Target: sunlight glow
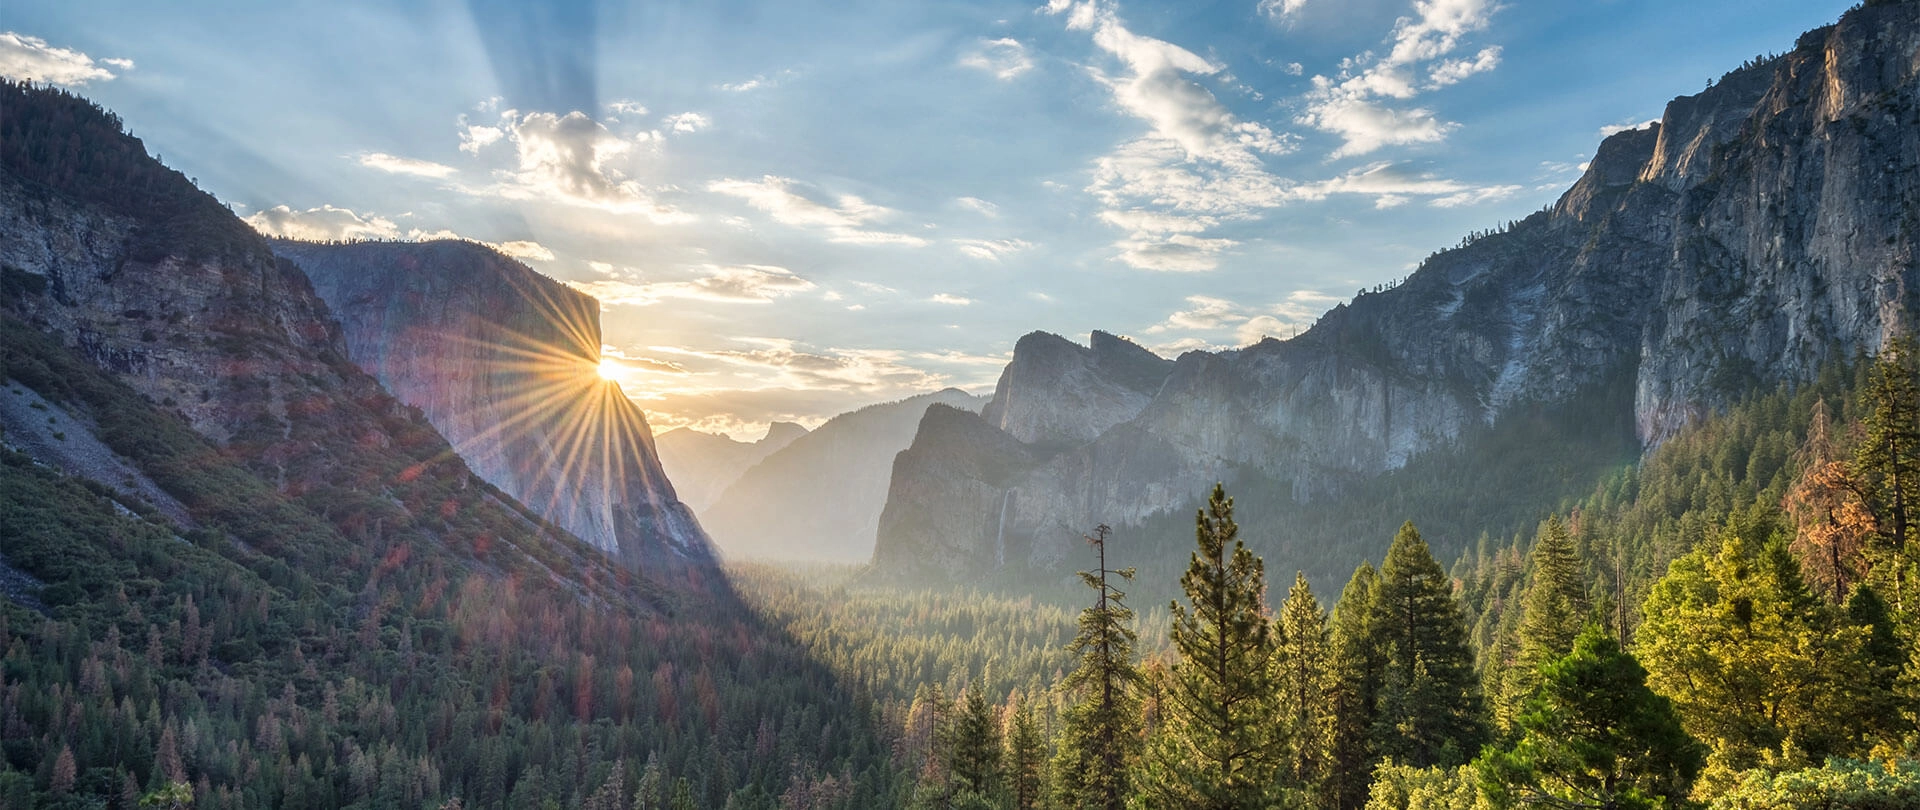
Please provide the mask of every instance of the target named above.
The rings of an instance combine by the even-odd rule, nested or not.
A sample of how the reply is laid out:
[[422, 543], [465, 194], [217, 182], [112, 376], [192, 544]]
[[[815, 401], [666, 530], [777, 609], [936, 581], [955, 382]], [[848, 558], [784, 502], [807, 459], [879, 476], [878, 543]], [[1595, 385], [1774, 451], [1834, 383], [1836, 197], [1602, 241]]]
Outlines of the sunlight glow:
[[617, 380], [622, 369], [617, 362], [610, 358], [602, 358], [598, 365], [597, 372], [601, 378], [607, 380]]

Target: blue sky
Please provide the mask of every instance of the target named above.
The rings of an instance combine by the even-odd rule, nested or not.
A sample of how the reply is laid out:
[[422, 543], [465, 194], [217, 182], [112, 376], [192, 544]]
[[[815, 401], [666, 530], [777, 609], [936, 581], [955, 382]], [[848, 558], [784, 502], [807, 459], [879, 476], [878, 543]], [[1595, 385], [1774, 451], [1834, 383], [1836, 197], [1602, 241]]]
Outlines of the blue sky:
[[751, 439], [775, 418], [813, 424], [847, 409], [946, 385], [988, 389], [1018, 336], [1038, 328], [1079, 338], [1095, 328], [1127, 335], [1165, 354], [1289, 335], [1359, 289], [1394, 280], [1468, 232], [1522, 217], [1557, 198], [1608, 130], [1658, 118], [1667, 100], [1836, 18], [1848, 3], [1803, 0], [1524, 2], [1473, 0], [1235, 0], [1231, 2], [717, 2], [119, 3], [8, 3], [0, 18], [0, 73], [67, 85], [118, 112], [150, 148], [266, 231], [315, 238], [468, 238], [488, 242], [603, 299], [603, 334], [624, 386], [661, 429], [687, 424]]

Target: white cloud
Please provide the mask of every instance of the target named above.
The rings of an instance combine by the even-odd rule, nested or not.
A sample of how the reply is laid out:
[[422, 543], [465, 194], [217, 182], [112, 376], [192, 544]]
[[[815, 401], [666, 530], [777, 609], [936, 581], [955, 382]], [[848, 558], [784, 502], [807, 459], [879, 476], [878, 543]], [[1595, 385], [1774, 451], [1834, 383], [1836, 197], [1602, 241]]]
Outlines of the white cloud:
[[1659, 123], [1659, 119], [1651, 119], [1646, 121], [1636, 122], [1630, 120], [1615, 124], [1600, 127], [1598, 131], [1603, 139], [1619, 132], [1642, 129]]
[[927, 299], [929, 302], [939, 304], [953, 306], [967, 306], [974, 303], [973, 299], [946, 293], [939, 293]]
[[1276, 19], [1285, 19], [1299, 12], [1306, 4], [1307, 0], [1260, 0], [1256, 10]]
[[979, 198], [968, 196], [963, 196], [954, 200], [958, 205], [975, 211], [988, 217], [997, 218], [999, 214], [999, 207], [993, 203]]
[[748, 92], [760, 88], [766, 84], [763, 76], [756, 76], [743, 82], [731, 83], [724, 83], [720, 85], [720, 89], [730, 92]]
[[980, 239], [957, 239], [953, 241], [961, 253], [982, 260], [998, 261], [1004, 256], [1031, 248], [1032, 243], [1019, 239], [988, 240]]
[[1301, 76], [1304, 72], [1304, 64], [1297, 62], [1290, 62], [1283, 66], [1283, 72], [1293, 76]]
[[648, 108], [637, 102], [629, 100], [617, 100], [607, 105], [609, 112], [615, 115], [623, 115], [644, 116], [649, 112]]
[[646, 282], [635, 272], [616, 269], [604, 263], [592, 263], [593, 268], [616, 277], [582, 282], [568, 282], [571, 286], [597, 298], [606, 307], [621, 305], [649, 306], [670, 298], [726, 303], [765, 304], [780, 298], [814, 289], [817, 285], [785, 268], [767, 265], [703, 265], [693, 268], [694, 276], [685, 280]]
[[1429, 73], [1430, 87], [1436, 89], [1457, 83], [1476, 74], [1490, 71], [1498, 66], [1502, 50], [1498, 45], [1482, 49], [1475, 57], [1467, 59], [1444, 60], [1435, 65]]
[[788, 178], [767, 175], [757, 180], [723, 179], [708, 184], [708, 191], [740, 198], [754, 208], [768, 213], [775, 221], [785, 224], [824, 230], [832, 242], [869, 245], [890, 244], [917, 247], [927, 245], [927, 240], [912, 235], [867, 229], [870, 223], [891, 218], [895, 212], [887, 208], [871, 204], [855, 195], [842, 195], [834, 205], [823, 203], [797, 192], [798, 182]]
[[962, 57], [960, 61], [961, 65], [986, 71], [1002, 81], [1016, 78], [1033, 67], [1033, 62], [1024, 45], [1018, 41], [1010, 38], [1000, 38], [988, 40], [982, 40], [978, 49]]
[[1344, 144], [1332, 154], [1335, 158], [1366, 154], [1385, 146], [1441, 141], [1456, 125], [1438, 120], [1430, 109], [1421, 108], [1394, 109], [1382, 100], [1409, 100], [1425, 89], [1437, 89], [1498, 66], [1500, 52], [1497, 47], [1484, 48], [1474, 58], [1441, 61], [1428, 70], [1425, 88], [1418, 84], [1414, 73], [1419, 66], [1442, 59], [1457, 49], [1467, 34], [1484, 29], [1497, 8], [1491, 0], [1416, 0], [1416, 16], [1399, 18], [1391, 35], [1392, 45], [1386, 56], [1375, 60], [1370, 53], [1343, 61], [1340, 73], [1335, 77], [1315, 76], [1298, 122], [1342, 137]]
[[693, 133], [709, 128], [712, 120], [706, 115], [696, 112], [684, 112], [668, 116], [663, 120], [663, 124], [676, 133]]
[[117, 77], [109, 67], [125, 72], [134, 68], [132, 60], [120, 58], [101, 59], [98, 63], [86, 54], [77, 50], [52, 46], [43, 39], [8, 31], [0, 33], [0, 75], [17, 80], [65, 86], [81, 86], [93, 81], [109, 81]]
[[1115, 244], [1119, 261], [1143, 270], [1208, 271], [1218, 265], [1218, 256], [1237, 242], [1197, 235], [1225, 219], [1245, 219], [1284, 201], [1289, 183], [1267, 171], [1264, 158], [1293, 151], [1297, 139], [1234, 115], [1213, 93], [1190, 76], [1226, 78], [1223, 67], [1173, 43], [1135, 33], [1121, 21], [1111, 4], [1097, 0], [1056, 0], [1047, 6], [1048, 13], [1066, 15], [1068, 29], [1089, 31], [1097, 48], [1118, 59], [1126, 71], [1114, 76], [1093, 68], [1092, 77], [1108, 88], [1119, 108], [1148, 125], [1148, 132], [1096, 160], [1088, 191], [1107, 209], [1101, 218], [1131, 233]]
[[535, 241], [523, 240], [492, 242], [469, 238], [447, 229], [429, 231], [417, 228], [404, 230], [389, 218], [371, 214], [360, 214], [349, 209], [327, 205], [301, 210], [279, 205], [245, 217], [243, 221], [265, 236], [317, 242], [365, 240], [422, 241], [453, 239], [485, 245], [507, 256], [525, 261], [552, 261], [557, 257], [550, 249]]
[[[1195, 295], [1186, 298], [1185, 307], [1170, 314], [1167, 319], [1144, 330], [1147, 335], [1170, 337], [1151, 348], [1170, 354], [1195, 348], [1226, 348], [1254, 343], [1265, 337], [1287, 337], [1310, 326], [1323, 313], [1339, 302], [1340, 298], [1313, 290], [1296, 290], [1278, 303], [1264, 308], [1255, 308], [1215, 296]], [[1184, 332], [1184, 337], [1171, 337]]]
[[1297, 197], [1306, 200], [1320, 200], [1335, 194], [1350, 194], [1375, 197], [1375, 208], [1391, 208], [1404, 204], [1411, 197], [1430, 197], [1435, 207], [1453, 207], [1506, 198], [1519, 191], [1521, 187], [1513, 185], [1477, 186], [1415, 170], [1403, 164], [1376, 162], [1330, 179], [1297, 185], [1291, 192]]
[[390, 173], [411, 175], [443, 179], [457, 172], [453, 167], [429, 161], [395, 156], [377, 152], [367, 152], [359, 155], [357, 160], [360, 165]]
[[556, 257], [552, 251], [537, 242], [528, 240], [516, 240], [488, 244], [505, 255], [525, 261], [553, 261]]
[[326, 205], [301, 211], [280, 205], [248, 216], [244, 220], [257, 231], [268, 236], [319, 242], [351, 240], [398, 239], [401, 232], [397, 225], [388, 219], [371, 215], [363, 217], [352, 210]]
[[517, 200], [540, 199], [598, 209], [609, 213], [642, 215], [657, 224], [676, 224], [694, 220], [693, 216], [654, 199], [652, 192], [624, 171], [634, 144], [578, 110], [564, 115], [546, 112], [525, 113], [509, 110], [502, 113], [498, 127], [477, 127], [462, 121], [462, 150], [476, 153], [489, 144], [504, 139], [514, 145], [515, 167], [494, 172], [498, 182], [485, 188], [460, 188], [468, 193]]

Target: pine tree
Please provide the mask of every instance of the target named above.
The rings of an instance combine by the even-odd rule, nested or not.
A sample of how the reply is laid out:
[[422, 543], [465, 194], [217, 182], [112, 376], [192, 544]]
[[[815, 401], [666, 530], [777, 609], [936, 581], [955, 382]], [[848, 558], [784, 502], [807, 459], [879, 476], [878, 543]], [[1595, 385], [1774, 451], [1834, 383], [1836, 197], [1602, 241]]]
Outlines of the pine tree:
[[1570, 654], [1541, 665], [1539, 686], [1517, 723], [1524, 736], [1510, 750], [1488, 750], [1474, 763], [1483, 790], [1496, 807], [1531, 806], [1598, 808], [1656, 808], [1669, 801], [1683, 802], [1704, 758], [1702, 748], [1683, 730], [1670, 702], [1646, 687], [1647, 671], [1595, 623], [1578, 636]]
[[1386, 656], [1373, 739], [1376, 752], [1415, 767], [1463, 765], [1486, 740], [1486, 725], [1480, 689], [1467, 639], [1463, 611], [1453, 595], [1451, 583], [1410, 521], [1400, 529], [1382, 565], [1372, 605], [1370, 633]]
[[1865, 432], [1856, 448], [1856, 476], [1865, 491], [1880, 528], [1882, 564], [1892, 581], [1896, 609], [1905, 611], [1905, 582], [1911, 562], [1909, 555], [1916, 534], [1920, 534], [1920, 469], [1920, 383], [1917, 379], [1915, 348], [1911, 338], [1902, 338], [1885, 347], [1870, 369], [1866, 392]]
[[1318, 795], [1327, 776], [1334, 718], [1329, 703], [1332, 677], [1326, 614], [1302, 572], [1296, 572], [1296, 581], [1281, 609], [1276, 660], [1280, 707], [1288, 754], [1282, 777], [1289, 787]]
[[1510, 724], [1529, 701], [1539, 682], [1542, 665], [1568, 653], [1587, 618], [1589, 607], [1580, 561], [1570, 534], [1557, 517], [1550, 517], [1542, 526], [1530, 555], [1531, 579], [1523, 599], [1514, 660], [1507, 672], [1499, 699], [1503, 705], [1499, 714]]
[[1002, 742], [999, 727], [991, 705], [986, 701], [983, 689], [977, 684], [968, 689], [949, 728], [950, 738], [946, 746], [948, 769], [952, 777], [952, 788], [956, 793], [965, 792], [984, 796], [993, 792], [998, 786]]
[[1846, 601], [1851, 584], [1858, 582], [1866, 568], [1863, 554], [1878, 530], [1873, 512], [1861, 496], [1863, 488], [1856, 479], [1854, 466], [1838, 459], [1840, 454], [1825, 399], [1820, 401], [1814, 407], [1806, 438], [1792, 460], [1802, 472], [1784, 498], [1784, 506], [1795, 519], [1797, 529], [1793, 549], [1831, 602]]
[[1046, 741], [1039, 727], [1031, 707], [1024, 698], [1017, 698], [1010, 717], [1006, 742], [1007, 786], [1014, 810], [1035, 810], [1040, 807], [1046, 792]]
[[1385, 659], [1371, 632], [1376, 573], [1370, 563], [1361, 563], [1343, 590], [1330, 618], [1331, 673], [1329, 703], [1333, 719], [1328, 757], [1329, 774], [1323, 805], [1338, 810], [1357, 810], [1367, 803], [1372, 772], [1377, 761], [1372, 740], [1372, 727], [1377, 714], [1377, 702]]
[[1130, 772], [1139, 749], [1139, 687], [1142, 679], [1132, 657], [1137, 638], [1133, 625], [1134, 611], [1124, 606], [1124, 593], [1114, 586], [1108, 576], [1131, 582], [1134, 569], [1108, 570], [1105, 552], [1110, 529], [1102, 524], [1088, 540], [1099, 553], [1096, 572], [1079, 572], [1084, 583], [1098, 593], [1095, 604], [1080, 613], [1077, 636], [1066, 649], [1077, 658], [1077, 666], [1059, 685], [1069, 696], [1055, 768], [1059, 802], [1063, 807], [1114, 810], [1124, 807], [1131, 790]]
[[1285, 755], [1274, 719], [1278, 709], [1278, 695], [1274, 679], [1275, 637], [1266, 606], [1263, 564], [1238, 538], [1230, 500], [1217, 484], [1206, 508], [1196, 515], [1196, 551], [1182, 580], [1190, 605], [1171, 604], [1171, 639], [1180, 656], [1172, 670], [1161, 731], [1154, 738], [1142, 788], [1156, 806], [1221, 810], [1268, 806], [1276, 797], [1276, 775]]

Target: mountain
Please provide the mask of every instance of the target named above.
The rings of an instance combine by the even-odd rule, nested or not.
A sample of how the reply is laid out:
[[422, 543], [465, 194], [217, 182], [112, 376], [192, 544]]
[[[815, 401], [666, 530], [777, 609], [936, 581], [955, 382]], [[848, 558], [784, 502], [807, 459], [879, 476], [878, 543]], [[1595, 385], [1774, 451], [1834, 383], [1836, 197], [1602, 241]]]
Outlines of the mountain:
[[460, 241], [324, 244], [274, 240], [274, 254], [298, 264], [341, 325], [348, 356], [406, 404], [419, 408], [477, 474], [561, 527], [633, 567], [713, 562], [712, 550], [691, 509], [681, 503], [661, 466], [644, 413], [598, 372], [601, 345], [598, 302], [482, 245]]
[[[1341, 304], [1299, 337], [1227, 351], [1184, 353], [1139, 414], [1069, 448], [1029, 442], [1022, 472], [990, 479], [942, 476], [932, 453], [908, 452], [929, 469], [898, 469], [876, 560], [923, 561], [929, 549], [965, 540], [959, 570], [996, 568], [1000, 535], [1029, 552], [1008, 564], [1059, 572], [1080, 535], [1097, 522], [1132, 527], [1188, 507], [1215, 480], [1260, 487], [1260, 497], [1304, 502], [1332, 497], [1431, 452], [1455, 452], [1488, 430], [1542, 408], [1615, 402], [1640, 447], [1655, 446], [1684, 426], [1758, 388], [1810, 379], [1826, 364], [1880, 348], [1891, 336], [1913, 328], [1920, 287], [1915, 252], [1920, 213], [1920, 5], [1875, 3], [1802, 37], [1791, 52], [1729, 73], [1702, 93], [1673, 100], [1658, 123], [1607, 137], [1583, 176], [1548, 209], [1429, 257], [1403, 284]], [[1001, 421], [1015, 439], [1040, 439], [1027, 425], [1105, 424], [1114, 412], [1082, 397], [1033, 402], [1029, 406], [1054, 413]], [[949, 446], [966, 437], [937, 435], [962, 426], [946, 419], [926, 422], [914, 445]], [[951, 504], [984, 484], [1012, 495], [956, 515]], [[1031, 361], [1018, 351], [1001, 383], [1017, 398], [1018, 366]]]
[[1081, 445], [1098, 437], [1102, 432], [1139, 414], [1153, 398], [1174, 364], [1129, 341], [1105, 332], [1094, 331], [1087, 348], [1047, 332], [1033, 332], [1017, 341], [1013, 358], [1003, 372], [993, 396], [982, 412], [984, 419], [1024, 443], [1044, 445]]
[[701, 515], [702, 521], [722, 551], [736, 557], [864, 562], [872, 556], [874, 540], [896, 455], [909, 446], [923, 415], [936, 405], [971, 410], [981, 407], [981, 399], [954, 388], [875, 405], [834, 417], [747, 470]]
[[803, 426], [789, 422], [773, 422], [765, 436], [755, 442], [741, 442], [724, 435], [716, 435], [685, 428], [678, 428], [656, 436], [655, 441], [662, 466], [673, 481], [682, 501], [699, 513], [708, 507], [748, 469], [808, 432]]

